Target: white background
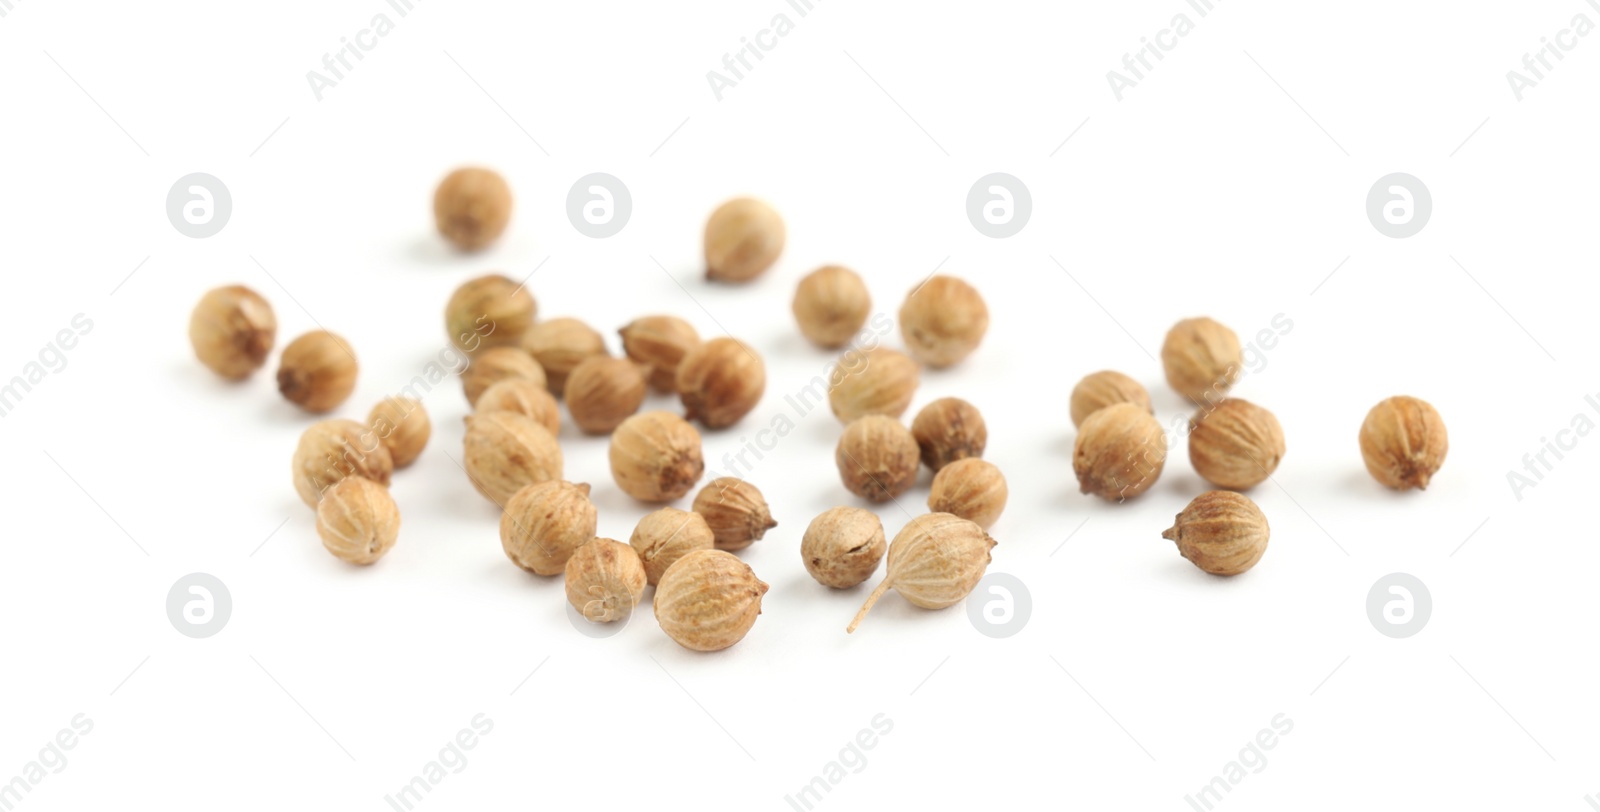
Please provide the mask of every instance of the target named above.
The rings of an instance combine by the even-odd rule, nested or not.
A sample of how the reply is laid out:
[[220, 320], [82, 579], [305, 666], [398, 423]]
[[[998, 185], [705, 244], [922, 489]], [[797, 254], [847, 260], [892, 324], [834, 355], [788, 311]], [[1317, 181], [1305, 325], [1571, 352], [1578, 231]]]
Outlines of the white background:
[[[1592, 370], [1598, 37], [1588, 37], [1519, 103], [1504, 74], [1590, 6], [1575, 0], [1500, 5], [1224, 2], [1202, 20], [1185, 3], [920, 5], [827, 0], [802, 19], [782, 2], [539, 4], [426, 1], [401, 20], [380, 0], [274, 3], [18, 1], [0, 22], [1, 381], [17, 374], [79, 312], [95, 326], [0, 424], [6, 528], [0, 551], [0, 782], [11, 779], [78, 712], [95, 725], [19, 809], [390, 809], [385, 802], [479, 712], [495, 727], [420, 808], [673, 807], [779, 810], [879, 713], [894, 726], [819, 809], [1017, 807], [1179, 809], [1279, 713], [1295, 726], [1221, 804], [1222, 809], [1579, 808], [1597, 790], [1593, 492], [1600, 441], [1584, 440], [1518, 501], [1505, 479], [1600, 391]], [[710, 466], [789, 408], [782, 401], [833, 360], [800, 339], [787, 309], [798, 277], [828, 261], [860, 270], [884, 313], [936, 267], [975, 283], [994, 315], [984, 346], [958, 369], [926, 373], [913, 407], [953, 394], [979, 405], [1013, 492], [991, 568], [1024, 580], [1035, 607], [1023, 633], [1001, 641], [977, 634], [962, 608], [926, 613], [890, 594], [854, 636], [842, 631], [869, 587], [835, 594], [809, 580], [796, 551], [808, 519], [849, 497], [831, 462], [839, 425], [825, 410], [811, 413], [752, 474], [781, 525], [742, 555], [773, 588], [749, 637], [714, 656], [679, 649], [643, 610], [621, 636], [593, 641], [567, 624], [561, 582], [519, 572], [500, 551], [496, 512], [457, 468], [466, 404], [454, 379], [428, 394], [434, 441], [392, 484], [405, 523], [397, 547], [373, 568], [353, 569], [325, 553], [289, 480], [289, 457], [309, 418], [276, 395], [270, 366], [245, 385], [225, 385], [191, 358], [187, 313], [206, 288], [243, 282], [272, 300], [283, 344], [319, 322], [349, 338], [363, 363], [358, 391], [337, 414], [355, 418], [420, 372], [445, 343], [441, 309], [454, 286], [490, 270], [529, 280], [542, 316], [576, 315], [607, 334], [643, 313], [668, 312], [751, 342], [768, 361], [767, 399], [735, 429], [705, 435]], [[1070, 467], [1069, 389], [1083, 373], [1119, 368], [1149, 385], [1164, 425], [1186, 414], [1150, 356], [1178, 318], [1208, 313], [1249, 338], [1281, 312], [1294, 326], [1236, 393], [1275, 411], [1289, 439], [1277, 480], [1252, 492], [1274, 529], [1268, 554], [1248, 575], [1221, 581], [1192, 568], [1159, 533], [1202, 486], [1179, 442], [1153, 491], [1123, 506], [1078, 495]], [[1427, 493], [1387, 493], [1364, 473], [1355, 434], [1370, 405], [1401, 392], [1434, 402], [1450, 428], [1450, 456]], [[789, 223], [789, 246], [772, 272], [745, 288], [713, 287], [701, 280], [700, 227], [715, 204], [740, 193], [772, 200]], [[431, 231], [432, 186], [463, 162], [497, 167], [517, 195], [509, 234], [485, 255], [455, 256]], [[1376, 178], [1398, 170], [1423, 178], [1435, 200], [1432, 220], [1417, 237], [1390, 240], [1368, 223], [1363, 201]], [[567, 479], [592, 483], [603, 535], [625, 540], [645, 511], [610, 483], [603, 439], [581, 437], [563, 427]], [[176, 178], [199, 170], [222, 178], [235, 201], [231, 223], [209, 240], [183, 237], [167, 222], [163, 200]], [[571, 182], [596, 170], [624, 179], [635, 202], [631, 223], [609, 240], [580, 236], [564, 211]], [[1432, 590], [1433, 620], [1410, 640], [1379, 636], [1365, 615], [1367, 589], [1389, 572], [1413, 573]], [[206, 641], [175, 633], [163, 608], [169, 586], [191, 571], [222, 578], [235, 602], [230, 624]], [[1002, 170], [1032, 189], [1032, 222], [1009, 240], [981, 236], [963, 211], [973, 181]], [[796, 28], [719, 103], [704, 74], [782, 11]], [[1104, 75], [1181, 11], [1196, 28], [1119, 103]], [[319, 102], [304, 75], [382, 11], [396, 28]], [[891, 536], [926, 500], [927, 475], [880, 515]]]

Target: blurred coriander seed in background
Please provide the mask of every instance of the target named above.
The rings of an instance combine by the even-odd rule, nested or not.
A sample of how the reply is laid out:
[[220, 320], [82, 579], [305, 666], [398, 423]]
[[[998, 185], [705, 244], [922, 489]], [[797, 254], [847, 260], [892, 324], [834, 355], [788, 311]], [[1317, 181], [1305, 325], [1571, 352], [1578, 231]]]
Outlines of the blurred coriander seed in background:
[[497, 173], [486, 168], [467, 167], [454, 170], [442, 180], [436, 190], [433, 203], [436, 226], [440, 234], [458, 249], [470, 252], [481, 250], [499, 238], [507, 226], [512, 210], [512, 196], [506, 181]]

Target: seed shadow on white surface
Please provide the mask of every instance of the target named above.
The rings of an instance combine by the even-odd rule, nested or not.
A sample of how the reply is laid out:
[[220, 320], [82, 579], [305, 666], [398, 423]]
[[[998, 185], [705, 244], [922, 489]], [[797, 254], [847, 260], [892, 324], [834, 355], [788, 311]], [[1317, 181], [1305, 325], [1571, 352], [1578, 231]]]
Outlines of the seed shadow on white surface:
[[435, 231], [418, 232], [412, 239], [403, 244], [403, 248], [400, 254], [401, 259], [441, 266], [453, 264], [469, 257], [478, 256], [453, 249]]
[[[1372, 477], [1364, 468], [1358, 467], [1343, 475], [1338, 481], [1342, 489], [1365, 498], [1384, 499], [1395, 501], [1420, 498], [1426, 494], [1427, 490], [1396, 490], [1385, 486]], [[1436, 487], [1430, 483], [1429, 491]]]

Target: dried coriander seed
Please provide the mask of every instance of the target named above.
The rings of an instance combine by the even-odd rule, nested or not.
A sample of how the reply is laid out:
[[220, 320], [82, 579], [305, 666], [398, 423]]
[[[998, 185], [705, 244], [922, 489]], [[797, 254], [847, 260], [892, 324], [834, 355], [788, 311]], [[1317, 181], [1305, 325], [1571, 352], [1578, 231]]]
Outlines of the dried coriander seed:
[[922, 460], [931, 470], [937, 473], [950, 463], [967, 458], [982, 457], [987, 441], [986, 423], [976, 407], [961, 398], [947, 397], [932, 401], [920, 411], [912, 422], [911, 430], [919, 446]]
[[902, 335], [912, 357], [936, 369], [952, 366], [970, 355], [982, 341], [989, 324], [989, 314], [984, 300], [971, 285], [953, 276], [933, 276], [909, 294], [899, 313]]
[[652, 388], [665, 393], [676, 393], [676, 373], [682, 358], [701, 343], [698, 332], [688, 322], [673, 316], [657, 315], [639, 318], [619, 330], [625, 353], [630, 358], [648, 367], [647, 377]]
[[698, 493], [693, 503], [693, 511], [703, 516], [714, 535], [716, 548], [729, 551], [743, 549], [764, 536], [767, 531], [776, 526], [765, 498], [756, 486], [736, 477], [721, 477], [711, 481]]
[[563, 466], [562, 451], [553, 435], [535, 420], [522, 414], [508, 411], [492, 411], [467, 416], [463, 466], [476, 489], [496, 504], [503, 506], [520, 489], [530, 484], [561, 479]]
[[1243, 370], [1242, 350], [1238, 337], [1232, 330], [1210, 318], [1200, 317], [1181, 320], [1168, 332], [1162, 348], [1161, 356], [1168, 383], [1180, 394], [1197, 404], [1213, 402], [1221, 398], [1239, 378]]
[[1074, 446], [1074, 471], [1080, 484], [1080, 492], [1099, 496], [1108, 500], [1119, 501], [1139, 495], [1155, 483], [1163, 469], [1167, 451], [1167, 437], [1154, 417], [1135, 403], [1122, 403], [1106, 407], [1091, 414], [1080, 427]]
[[573, 552], [594, 539], [597, 525], [597, 510], [589, 498], [590, 488], [587, 484], [576, 484], [553, 479], [527, 485], [516, 491], [505, 504], [500, 523], [500, 535], [505, 553], [517, 566], [541, 575], [561, 574]]
[[1196, 498], [1176, 517], [1173, 527], [1163, 532], [1163, 537], [1176, 543], [1181, 554], [1201, 569], [1215, 575], [1230, 576], [1246, 572], [1258, 562], [1267, 548], [1270, 532], [1266, 518], [1254, 502], [1242, 495], [1231, 491], [1210, 491]]
[[792, 303], [792, 310], [802, 333], [809, 341], [823, 348], [842, 348], [865, 324], [870, 313], [871, 299], [865, 284], [859, 275], [844, 266], [830, 265], [815, 270], [800, 281]]
[[866, 351], [853, 349], [843, 355], [833, 371], [829, 398], [831, 410], [841, 422], [848, 423], [862, 416], [876, 414], [897, 418], [906, 411], [920, 382], [920, 366], [906, 354], [887, 348], [877, 347]]
[[886, 537], [880, 520], [872, 512], [852, 507], [835, 507], [814, 518], [803, 535], [801, 546], [801, 556], [807, 570], [820, 584], [837, 589], [847, 589], [866, 581], [876, 570], [887, 549]]
[[1286, 450], [1282, 427], [1271, 411], [1241, 399], [1228, 397], [1209, 410], [1203, 409], [1191, 419], [1187, 450], [1193, 467], [1200, 476], [1217, 487], [1238, 490], [1248, 489], [1266, 480], [1276, 469]]
[[1008, 487], [1005, 479], [996, 465], [977, 458], [968, 458], [954, 462], [940, 470], [934, 477], [928, 502], [929, 510], [936, 513], [947, 513], [972, 521], [986, 530], [992, 527], [1004, 510], [1008, 499]]
[[1116, 371], [1104, 370], [1087, 375], [1077, 383], [1071, 394], [1070, 411], [1072, 422], [1076, 428], [1092, 413], [1104, 407], [1118, 403], [1134, 403], [1153, 415], [1153, 409], [1148, 391], [1131, 377]]
[[476, 406], [481, 395], [495, 383], [508, 379], [522, 379], [534, 382], [541, 388], [546, 388], [546, 378], [543, 368], [521, 346], [502, 346], [484, 349], [475, 354], [466, 370], [461, 375], [464, 393], [470, 405]]
[[758, 276], [773, 265], [784, 247], [786, 230], [783, 220], [770, 205], [752, 198], [736, 198], [721, 205], [712, 213], [705, 227], [704, 245], [708, 279], [726, 282], [746, 282]]
[[568, 376], [581, 363], [591, 357], [609, 355], [602, 336], [583, 322], [573, 318], [561, 317], [536, 324], [523, 335], [522, 346], [543, 368], [551, 394], [562, 398]]
[[322, 329], [304, 334], [285, 347], [277, 374], [279, 392], [289, 401], [312, 413], [324, 413], [332, 410], [344, 402], [354, 390], [358, 372], [358, 363], [347, 342], [333, 333]]
[[654, 596], [654, 610], [659, 623], [668, 636], [686, 648], [697, 651], [715, 651], [728, 648], [744, 638], [761, 612], [761, 600], [770, 587], [756, 577], [750, 566], [729, 553], [717, 550], [691, 552], [677, 561], [662, 575]]
[[319, 421], [307, 428], [298, 442], [292, 461], [293, 484], [297, 493], [305, 504], [314, 508], [328, 488], [348, 477], [363, 477], [384, 486], [389, 484], [393, 468], [392, 457], [375, 433], [356, 421], [341, 419]]
[[1386, 487], [1399, 490], [1425, 489], [1433, 476], [1441, 467], [1448, 450], [1447, 432], [1441, 416], [1432, 405], [1420, 399], [1407, 396], [1395, 396], [1382, 401], [1370, 410], [1361, 427], [1359, 441], [1364, 462], [1370, 474]]
[[263, 297], [247, 287], [235, 285], [209, 290], [192, 311], [189, 326], [189, 337], [197, 359], [213, 372], [229, 380], [244, 380], [265, 364], [275, 342], [277, 324], [273, 308]]
[[420, 401], [410, 398], [394, 396], [385, 399], [375, 406], [369, 414], [367, 425], [379, 438], [390, 454], [395, 468], [405, 468], [415, 461], [425, 447], [431, 435], [431, 422]]
[[624, 420], [638, 411], [646, 396], [646, 381], [638, 365], [629, 359], [595, 355], [580, 363], [569, 375], [566, 386], [566, 401], [574, 421], [584, 433], [597, 435], [610, 433]]
[[380, 559], [395, 544], [400, 526], [399, 512], [387, 488], [363, 477], [349, 477], [338, 482], [327, 491], [317, 505], [316, 529], [326, 549], [340, 559], [353, 564], [368, 565]]
[[888, 589], [893, 588], [911, 603], [923, 609], [942, 609], [963, 601], [982, 578], [991, 560], [991, 551], [997, 542], [975, 523], [950, 514], [934, 513], [914, 518], [896, 535], [888, 550], [886, 577], [868, 598], [846, 630], [853, 632]]
[[559, 405], [543, 384], [530, 379], [506, 379], [498, 382], [489, 387], [478, 399], [476, 411], [485, 413], [495, 411], [510, 411], [528, 416], [547, 429], [552, 436], [559, 436], [561, 421]]
[[910, 430], [893, 418], [882, 415], [868, 415], [851, 422], [845, 429], [836, 447], [836, 463], [845, 487], [856, 495], [874, 502], [887, 502], [902, 494], [914, 484], [920, 461], [920, 450]]
[[633, 548], [616, 540], [596, 538], [576, 549], [565, 565], [565, 590], [569, 604], [590, 622], [601, 623], [615, 622], [628, 618], [642, 599], [646, 584], [645, 570]]
[[698, 420], [708, 428], [719, 429], [733, 425], [756, 407], [765, 391], [766, 379], [765, 366], [761, 359], [748, 345], [731, 338], [719, 337], [700, 344], [684, 356], [677, 370], [676, 387], [686, 411], [685, 419]]
[[652, 411], [629, 417], [613, 432], [609, 452], [610, 465], [614, 479], [619, 488], [634, 498], [646, 502], [669, 502], [686, 494], [702, 476], [704, 468], [700, 435], [688, 422], [668, 412]]
[[715, 546], [714, 534], [701, 514], [665, 507], [646, 515], [637, 525], [630, 538], [630, 544], [643, 563], [649, 585], [656, 585], [667, 569], [685, 555], [698, 550], [712, 550]]
[[534, 297], [524, 286], [503, 275], [491, 274], [468, 281], [455, 290], [447, 304], [445, 318], [448, 337], [456, 347], [470, 354], [497, 347], [516, 347], [524, 334], [534, 323], [537, 307]]
[[466, 167], [453, 171], [442, 180], [435, 192], [433, 206], [437, 229], [442, 236], [457, 248], [464, 251], [479, 251], [495, 241], [504, 231], [509, 221], [512, 208], [512, 196], [506, 181], [497, 173], [486, 168]]

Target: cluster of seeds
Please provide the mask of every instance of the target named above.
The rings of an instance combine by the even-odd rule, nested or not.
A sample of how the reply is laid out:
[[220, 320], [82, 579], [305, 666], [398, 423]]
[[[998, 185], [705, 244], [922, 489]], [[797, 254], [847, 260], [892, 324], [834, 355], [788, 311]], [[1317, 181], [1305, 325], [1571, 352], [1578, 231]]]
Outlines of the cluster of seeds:
[[[693, 492], [706, 472], [700, 431], [732, 427], [755, 409], [766, 392], [766, 365], [753, 347], [732, 337], [703, 338], [690, 323], [671, 315], [644, 315], [619, 328], [622, 355], [612, 355], [601, 332], [572, 316], [540, 320], [534, 294], [504, 274], [487, 274], [460, 285], [445, 304], [447, 339], [470, 359], [460, 378], [468, 405], [462, 463], [471, 485], [501, 508], [500, 544], [513, 565], [541, 576], [562, 575], [568, 604], [588, 623], [625, 622], [654, 586], [653, 611], [665, 634], [688, 649], [713, 652], [734, 645], [752, 629], [769, 588], [734, 552], [746, 549], [778, 525], [762, 492], [746, 480], [723, 476], [701, 486], [688, 511], [669, 505]], [[985, 574], [1010, 491], [999, 467], [984, 459], [989, 429], [977, 406], [956, 396], [932, 400], [904, 425], [925, 369], [944, 371], [976, 352], [990, 324], [987, 305], [973, 286], [953, 276], [934, 275], [908, 294], [897, 313], [904, 350], [858, 345], [873, 311], [867, 283], [850, 268], [827, 264], [801, 279], [790, 306], [802, 336], [820, 348], [843, 351], [829, 378], [828, 405], [843, 426], [834, 455], [844, 490], [871, 504], [893, 503], [916, 486], [923, 466], [931, 472], [926, 513], [912, 519], [888, 542], [880, 517], [859, 506], [835, 506], [812, 519], [798, 544], [804, 568], [822, 586], [845, 590], [866, 583], [886, 559], [885, 574], [846, 630], [852, 632], [891, 588], [918, 608], [941, 609], [964, 601]], [[1160, 357], [1168, 385], [1198, 408], [1187, 424], [1189, 461], [1198, 475], [1217, 488], [1193, 499], [1162, 535], [1202, 571], [1227, 576], [1246, 572], [1262, 558], [1270, 538], [1266, 516], [1243, 492], [1271, 478], [1286, 452], [1283, 428], [1272, 411], [1228, 393], [1245, 373], [1238, 335], [1209, 317], [1180, 320], [1167, 334]], [[364, 422], [327, 418], [305, 429], [293, 456], [293, 484], [301, 499], [316, 510], [316, 529], [327, 551], [352, 564], [373, 564], [394, 546], [401, 519], [388, 487], [393, 472], [417, 461], [433, 429], [420, 401], [395, 395], [375, 404]], [[1169, 441], [1143, 384], [1108, 369], [1085, 376], [1071, 392], [1070, 417], [1077, 429], [1072, 464], [1081, 492], [1119, 503], [1149, 491], [1166, 467]], [[1358, 435], [1363, 460], [1372, 477], [1392, 489], [1424, 489], [1441, 466], [1449, 445], [1442, 419], [1430, 404], [1412, 397], [1392, 397], [1371, 408]], [[196, 358], [224, 379], [242, 382], [267, 363], [276, 342], [277, 320], [270, 302], [236, 284], [207, 292], [192, 312], [189, 331]], [[763, 201], [739, 197], [714, 210], [703, 233], [706, 277], [720, 283], [748, 283], [775, 265], [788, 237], [782, 217]], [[299, 336], [283, 349], [276, 382], [283, 397], [312, 414], [334, 412], [354, 392], [359, 366], [349, 342], [324, 329]], [[510, 220], [512, 197], [504, 178], [488, 169], [464, 168], [449, 174], [436, 189], [433, 206], [439, 234], [462, 252], [480, 251], [502, 236]], [[561, 400], [578, 432], [609, 437], [609, 464], [615, 488], [639, 502], [661, 505], [638, 521], [627, 543], [597, 536], [599, 516], [590, 485], [565, 479]], [[651, 390], [679, 398], [685, 415], [642, 409]]]
[[[1253, 567], [1264, 554], [1270, 533], [1264, 513], [1243, 492], [1271, 478], [1286, 453], [1284, 431], [1276, 416], [1264, 407], [1229, 394], [1245, 370], [1241, 343], [1233, 331], [1211, 318], [1182, 319], [1168, 332], [1160, 354], [1167, 383], [1198, 408], [1187, 424], [1188, 457], [1197, 475], [1222, 490], [1206, 492], [1192, 501], [1162, 536], [1177, 543], [1181, 554], [1208, 573], [1234, 576]], [[1154, 417], [1150, 393], [1133, 378], [1116, 371], [1098, 371], [1081, 379], [1071, 393], [1070, 414], [1078, 429], [1072, 461], [1081, 492], [1119, 502], [1145, 493], [1160, 477], [1167, 457], [1168, 437]], [[1360, 449], [1368, 471], [1383, 485], [1398, 490], [1424, 488], [1442, 464], [1448, 446], [1444, 423], [1432, 406], [1419, 399], [1403, 396], [1386, 399], [1371, 410], [1360, 428]]]
[[[301, 436], [292, 461], [292, 480], [298, 496], [316, 511], [316, 529], [328, 551], [347, 562], [366, 565], [377, 561], [395, 544], [400, 526], [399, 512], [387, 488], [393, 471], [411, 465], [420, 455], [431, 437], [432, 425], [422, 404], [414, 398], [394, 396], [375, 404], [364, 423], [346, 419], [325, 419], [310, 426]], [[265, 298], [245, 286], [231, 285], [206, 292], [191, 313], [189, 334], [194, 353], [202, 364], [226, 380], [243, 381], [265, 365], [275, 344], [277, 324], [273, 308]], [[277, 376], [279, 392], [288, 400], [310, 413], [325, 414], [342, 405], [355, 389], [358, 366], [354, 352], [343, 338], [322, 329], [301, 335], [283, 349]]]
[[[909, 522], [888, 545], [880, 518], [863, 508], [844, 506], [828, 510], [811, 521], [802, 539], [801, 556], [807, 571], [822, 585], [838, 589], [855, 587], [870, 578], [888, 553], [888, 573], [847, 630], [853, 631], [880, 596], [893, 587], [916, 606], [933, 609], [950, 606], [968, 596], [986, 570], [995, 541], [986, 532], [1001, 516], [1009, 494], [999, 467], [982, 459], [988, 440], [987, 424], [979, 410], [967, 400], [948, 396], [926, 404], [907, 427], [901, 420], [915, 398], [924, 366], [937, 370], [956, 365], [977, 349], [988, 327], [988, 308], [976, 289], [958, 278], [940, 275], [929, 279], [908, 294], [898, 314], [905, 352], [881, 346], [850, 347], [835, 365], [828, 394], [831, 411], [844, 425], [834, 453], [842, 484], [850, 493], [871, 503], [893, 503], [915, 486], [922, 466], [933, 472], [927, 513]], [[820, 348], [844, 347], [868, 320], [871, 306], [867, 287], [857, 274], [840, 266], [824, 266], [801, 280], [792, 307], [802, 334]]]

